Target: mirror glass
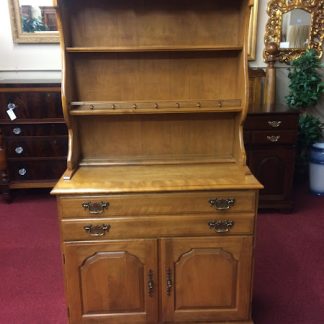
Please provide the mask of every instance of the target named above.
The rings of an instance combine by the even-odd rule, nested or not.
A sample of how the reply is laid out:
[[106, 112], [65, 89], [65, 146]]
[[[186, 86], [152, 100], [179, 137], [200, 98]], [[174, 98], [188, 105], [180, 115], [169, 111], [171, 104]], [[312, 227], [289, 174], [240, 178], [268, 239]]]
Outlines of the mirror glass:
[[27, 33], [40, 33], [44, 32], [57, 31], [57, 27], [56, 16], [55, 10], [52, 5], [52, 0], [19, 0], [19, 9], [21, 18], [21, 22], [22, 32]]
[[294, 9], [287, 12], [282, 15], [282, 22], [281, 31], [280, 44], [279, 48], [285, 48], [306, 49], [309, 43], [311, 22], [311, 14], [305, 10], [299, 9]]
[[50, 43], [59, 41], [59, 36], [56, 18], [56, 9], [54, 8], [52, 0], [9, 0], [10, 15], [11, 19], [13, 36], [14, 41], [18, 43]]

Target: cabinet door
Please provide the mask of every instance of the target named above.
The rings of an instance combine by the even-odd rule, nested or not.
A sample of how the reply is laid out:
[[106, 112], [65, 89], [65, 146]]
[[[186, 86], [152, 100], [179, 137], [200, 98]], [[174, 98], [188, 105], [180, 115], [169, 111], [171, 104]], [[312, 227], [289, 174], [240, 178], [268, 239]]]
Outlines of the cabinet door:
[[161, 240], [161, 256], [160, 260], [161, 274], [162, 318], [163, 322], [171, 321], [178, 322], [211, 321], [250, 320], [251, 285], [252, 237], [222, 237], [213, 238], [173, 238]]
[[249, 155], [249, 166], [257, 179], [264, 185], [264, 189], [260, 191], [260, 198], [261, 202], [286, 200], [290, 198], [292, 186], [295, 160], [295, 147], [291, 146], [282, 146], [276, 145], [276, 146], [260, 148], [254, 148]]
[[157, 322], [157, 240], [129, 240], [127, 241], [93, 242], [64, 243], [66, 289], [69, 309], [70, 323], [128, 323], [132, 322], [141, 323]]

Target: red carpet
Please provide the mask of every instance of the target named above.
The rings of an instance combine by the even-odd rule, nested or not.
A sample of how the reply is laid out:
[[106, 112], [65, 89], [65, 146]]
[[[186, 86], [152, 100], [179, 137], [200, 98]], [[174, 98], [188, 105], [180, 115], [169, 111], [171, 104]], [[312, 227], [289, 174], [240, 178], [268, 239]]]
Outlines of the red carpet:
[[[258, 220], [254, 284], [253, 313], [255, 324], [324, 324], [324, 197], [310, 196], [303, 187], [296, 193], [296, 212], [291, 214], [265, 213], [260, 214]], [[1, 282], [0, 287], [0, 324], [66, 324], [67, 320], [63, 292], [63, 281], [59, 247], [59, 234], [55, 199], [49, 196], [48, 191], [20, 191], [15, 192], [13, 204], [0, 203], [1, 238], [0, 249], [1, 264], [0, 269]]]

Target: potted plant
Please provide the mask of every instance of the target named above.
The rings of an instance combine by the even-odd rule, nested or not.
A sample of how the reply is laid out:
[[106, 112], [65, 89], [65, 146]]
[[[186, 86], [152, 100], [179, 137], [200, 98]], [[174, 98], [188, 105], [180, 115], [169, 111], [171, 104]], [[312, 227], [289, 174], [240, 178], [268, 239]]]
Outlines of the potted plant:
[[309, 151], [312, 145], [322, 139], [323, 135], [324, 124], [316, 117], [308, 112], [308, 109], [315, 106], [319, 101], [321, 96], [324, 91], [324, 82], [321, 81], [321, 77], [318, 71], [319, 68], [323, 67], [319, 59], [315, 50], [311, 49], [304, 52], [300, 57], [292, 61], [289, 70], [288, 77], [290, 81], [289, 88], [289, 93], [286, 97], [286, 101], [290, 109], [296, 110], [300, 111], [299, 122], [298, 149], [296, 168], [297, 175], [307, 175], [309, 156]]

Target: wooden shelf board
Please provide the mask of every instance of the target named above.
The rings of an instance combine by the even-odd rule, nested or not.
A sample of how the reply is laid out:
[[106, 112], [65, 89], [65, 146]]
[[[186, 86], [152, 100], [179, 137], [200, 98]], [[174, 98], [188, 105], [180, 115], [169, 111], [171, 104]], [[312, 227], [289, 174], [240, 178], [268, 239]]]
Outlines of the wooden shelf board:
[[93, 115], [91, 116], [102, 115], [107, 115], [130, 114], [150, 114], [154, 113], [154, 114], [177, 113], [190, 113], [213, 112], [241, 112], [243, 108], [239, 107], [223, 107], [221, 108], [208, 108], [204, 109], [184, 108], [176, 110], [176, 108], [164, 109], [155, 110], [153, 109], [117, 109], [115, 110], [111, 109], [107, 110], [102, 109], [90, 110], [71, 110], [69, 114], [76, 116], [86, 116]]
[[176, 51], [174, 52], [189, 51], [239, 51], [243, 49], [243, 46], [220, 45], [214, 46], [191, 46], [185, 45], [187, 46], [146, 46], [128, 47], [124, 46], [108, 47], [66, 47], [66, 52], [73, 53], [95, 53], [102, 52], [100, 53], [119, 52], [131, 53], [134, 52], [155, 52], [164, 51], [171, 52]]
[[52, 194], [100, 194], [117, 193], [158, 192], [200, 190], [211, 190], [256, 189], [263, 188], [260, 184], [250, 172], [248, 168], [234, 163], [216, 163], [212, 164], [164, 165], [122, 166], [100, 166], [96, 167], [92, 166], [80, 166], [75, 172], [70, 180], [64, 180], [62, 177], [53, 189]]
[[171, 156], [155, 156], [157, 157], [151, 156], [149, 158], [146, 156], [140, 157], [130, 156], [116, 157], [113, 159], [109, 159], [105, 158], [101, 159], [98, 158], [94, 159], [84, 159], [79, 162], [79, 166], [99, 166], [128, 165], [163, 165], [167, 164], [171, 165], [180, 164], [199, 164], [222, 163], [235, 163], [235, 159], [231, 156], [216, 157], [211, 155], [210, 156], [202, 155], [197, 155], [179, 156], [173, 155]]
[[139, 114], [152, 113], [156, 114], [161, 113], [203, 112], [238, 112], [242, 110], [240, 99], [219, 99], [215, 100], [186, 100], [164, 101], [127, 101], [123, 102], [101, 101], [70, 102], [70, 107], [76, 107], [70, 110], [70, 115], [91, 115], [128, 114], [138, 113]]

